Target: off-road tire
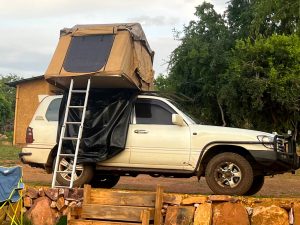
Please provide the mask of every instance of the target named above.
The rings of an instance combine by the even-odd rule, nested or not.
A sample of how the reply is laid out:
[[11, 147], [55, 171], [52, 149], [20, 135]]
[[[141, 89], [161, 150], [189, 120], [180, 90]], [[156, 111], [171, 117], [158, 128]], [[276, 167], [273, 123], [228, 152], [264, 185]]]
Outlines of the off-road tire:
[[[216, 194], [235, 195], [243, 195], [249, 191], [253, 182], [253, 170], [249, 162], [242, 156], [238, 154], [229, 152], [225, 152], [217, 155], [212, 158], [207, 165], [205, 171], [205, 175], [206, 181], [211, 190]], [[240, 178], [237, 179], [239, 180], [235, 185], [237, 186], [232, 187], [228, 185], [220, 185], [221, 181], [218, 182], [217, 180], [224, 180], [224, 178], [220, 178], [219, 172], [224, 164], [231, 164], [235, 165], [235, 168], [238, 168], [240, 172]], [[224, 172], [223, 168], [221, 171]]]
[[248, 196], [253, 195], [260, 191], [263, 186], [264, 182], [264, 177], [263, 175], [259, 175], [254, 177], [253, 182], [250, 188], [250, 189], [244, 194]]
[[[73, 187], [81, 187], [85, 184], [89, 184], [92, 179], [94, 175], [94, 167], [89, 165], [82, 165], [83, 168], [82, 173], [77, 180], [74, 180], [73, 185]], [[57, 173], [56, 177], [56, 181], [61, 185], [64, 186], [68, 186], [70, 185], [70, 181], [64, 178], [61, 174], [62, 173]], [[53, 164], [55, 165], [55, 163], [56, 157]], [[63, 159], [62, 157], [61, 160]], [[53, 170], [54, 172], [54, 169]]]
[[97, 188], [107, 188], [109, 189], [113, 187], [117, 184], [120, 179], [120, 176], [118, 175], [110, 175], [96, 174], [93, 178], [91, 182], [90, 183], [92, 187]]

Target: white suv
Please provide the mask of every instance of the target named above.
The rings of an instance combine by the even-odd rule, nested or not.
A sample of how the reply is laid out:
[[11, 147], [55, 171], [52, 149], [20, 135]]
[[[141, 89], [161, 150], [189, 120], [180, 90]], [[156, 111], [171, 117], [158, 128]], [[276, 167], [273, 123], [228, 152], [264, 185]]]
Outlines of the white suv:
[[[282, 136], [257, 131], [196, 124], [191, 118], [172, 103], [168, 99], [154, 95], [139, 95], [133, 111], [127, 137], [126, 148], [121, 152], [112, 158], [94, 165], [77, 165], [74, 186], [80, 186], [86, 183], [91, 183], [96, 186], [110, 188], [117, 184], [120, 176], [136, 176], [140, 174], [148, 174], [152, 176], [179, 177], [205, 176], [209, 186], [216, 194], [234, 194], [241, 195], [246, 194], [250, 195], [259, 191], [264, 182], [264, 176], [293, 171], [299, 168], [299, 158], [296, 153], [296, 146], [290, 135]], [[52, 172], [53, 164], [56, 154], [56, 138], [58, 122], [58, 112], [62, 96], [46, 96], [41, 102], [27, 130], [27, 141], [29, 142], [20, 155], [22, 161], [32, 165], [44, 167], [48, 172]], [[70, 181], [70, 171], [72, 159], [62, 158], [59, 164], [59, 171], [66, 171], [66, 173], [57, 174], [57, 181], [66, 186]], [[138, 110], [140, 104], [150, 104], [146, 108], [152, 112], [142, 116], [143, 112]]]

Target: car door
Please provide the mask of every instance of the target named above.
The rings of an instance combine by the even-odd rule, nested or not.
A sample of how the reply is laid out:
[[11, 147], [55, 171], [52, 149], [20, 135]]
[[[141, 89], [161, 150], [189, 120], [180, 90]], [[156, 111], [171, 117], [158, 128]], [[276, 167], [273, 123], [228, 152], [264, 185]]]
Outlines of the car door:
[[188, 165], [190, 153], [190, 132], [189, 128], [186, 124], [183, 126], [174, 125], [172, 122], [172, 114], [177, 112], [174, 109], [164, 102], [158, 99], [142, 98], [137, 100], [134, 111], [133, 122], [129, 128], [127, 144], [130, 146], [131, 151], [130, 162], [131, 166], [150, 168], [182, 169]]

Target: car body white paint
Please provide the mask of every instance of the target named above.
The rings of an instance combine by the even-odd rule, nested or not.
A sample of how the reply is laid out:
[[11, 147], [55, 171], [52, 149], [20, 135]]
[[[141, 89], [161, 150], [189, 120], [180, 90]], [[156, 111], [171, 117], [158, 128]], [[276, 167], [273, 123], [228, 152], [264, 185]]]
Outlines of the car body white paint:
[[[98, 164], [104, 166], [126, 167], [170, 169], [189, 170], [191, 171], [195, 169], [201, 150], [206, 151], [205, 147], [208, 143], [229, 141], [234, 142], [244, 141], [253, 142], [258, 142], [257, 136], [262, 135], [274, 137], [273, 134], [250, 130], [197, 124], [168, 100], [161, 97], [144, 95], [140, 95], [139, 98], [143, 98], [156, 99], [167, 104], [183, 117], [185, 122], [183, 126], [173, 125], [136, 124], [134, 112], [132, 116], [132, 122], [129, 127], [127, 138], [126, 148], [120, 153], [112, 158]], [[23, 153], [32, 153], [32, 156], [23, 156], [24, 161], [28, 163], [41, 164], [46, 164], [48, 158], [52, 148], [55, 147], [58, 121], [48, 121], [45, 115], [49, 104], [54, 100], [63, 96], [45, 96], [36, 111], [29, 126], [33, 129], [34, 142], [25, 146], [22, 150]], [[273, 151], [261, 144], [234, 144], [249, 150], [260, 150]], [[135, 130], [146, 130], [148, 133], [136, 133]]]

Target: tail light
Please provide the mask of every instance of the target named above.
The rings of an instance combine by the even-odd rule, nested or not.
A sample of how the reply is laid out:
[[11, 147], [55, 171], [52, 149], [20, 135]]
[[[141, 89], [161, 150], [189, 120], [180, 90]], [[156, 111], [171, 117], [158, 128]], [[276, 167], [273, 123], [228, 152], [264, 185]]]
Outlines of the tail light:
[[29, 127], [27, 127], [26, 134], [26, 143], [33, 143], [34, 139], [33, 138], [33, 128]]

